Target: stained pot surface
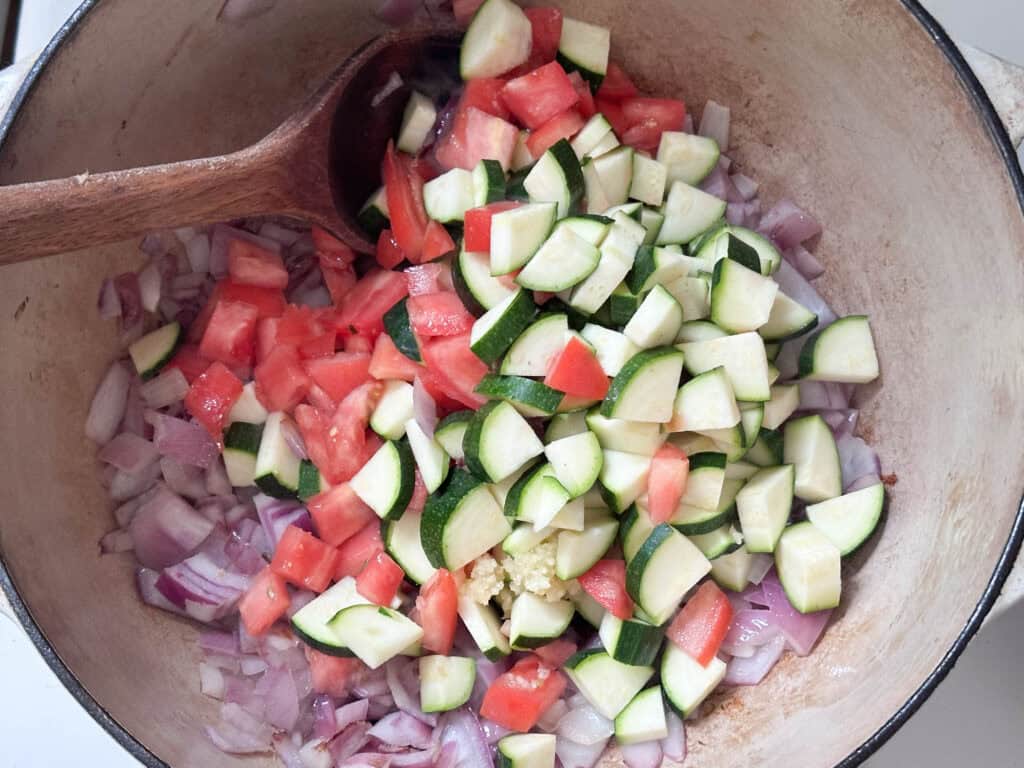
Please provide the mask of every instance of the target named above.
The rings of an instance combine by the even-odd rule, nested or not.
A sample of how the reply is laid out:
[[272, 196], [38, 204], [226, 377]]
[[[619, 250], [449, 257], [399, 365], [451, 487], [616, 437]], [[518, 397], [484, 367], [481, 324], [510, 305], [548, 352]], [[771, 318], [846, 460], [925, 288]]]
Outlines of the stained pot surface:
[[[809, 0], [796, 7], [786, 0], [647, 0], [629, 7], [605, 0], [560, 2], [568, 14], [613, 27], [614, 56], [652, 92], [681, 96], [698, 112], [708, 96], [733, 107], [733, 157], [742, 169], [764, 182], [763, 200], [789, 195], [820, 218], [827, 229], [816, 251], [829, 270], [818, 284], [837, 311], [871, 313], [883, 378], [861, 392], [862, 434], [879, 448], [885, 470], [897, 477], [885, 526], [868, 547], [844, 566], [844, 604], [813, 657], [785, 659], [762, 686], [717, 695], [710, 714], [689, 728], [690, 768], [745, 764], [818, 768], [861, 758], [878, 742], [871, 737], [910, 700], [951, 649], [960, 650], [995, 596], [1019, 546], [1024, 383], [1018, 361], [1024, 356], [1024, 228], [1018, 196], [1024, 182], [1005, 162], [1009, 147], [982, 95], [946, 39], [893, 0]], [[146, 763], [206, 767], [242, 764], [212, 748], [200, 731], [217, 706], [198, 693], [194, 626], [140, 605], [133, 594], [130, 557], [100, 557], [96, 543], [113, 521], [82, 426], [92, 391], [117, 348], [116, 332], [95, 312], [94, 299], [102, 277], [140, 262], [133, 242], [6, 268], [0, 288], [0, 422], [7, 503], [0, 517], [0, 548], [16, 608], [28, 618], [91, 697], [146, 748], [132, 747]], [[348, 52], [379, 29], [362, 1], [293, 0], [239, 26], [216, 21], [221, 1], [106, 0], [92, 4], [38, 76], [0, 146], [0, 184], [222, 153], [257, 139], [293, 109]]]

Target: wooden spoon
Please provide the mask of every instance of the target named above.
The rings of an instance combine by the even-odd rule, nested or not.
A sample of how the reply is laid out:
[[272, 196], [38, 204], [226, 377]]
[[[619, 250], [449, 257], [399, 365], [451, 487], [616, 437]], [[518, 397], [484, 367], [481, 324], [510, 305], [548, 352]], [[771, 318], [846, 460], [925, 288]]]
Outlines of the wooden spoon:
[[[379, 167], [388, 140], [396, 134], [412, 81], [450, 66], [457, 54], [457, 32], [435, 27], [393, 31], [368, 42], [338, 68], [304, 106], [258, 143], [233, 154], [142, 168], [76, 176], [66, 179], [0, 187], [0, 266], [125, 239], [153, 230], [270, 214], [293, 216], [324, 226], [361, 253], [373, 253], [374, 247], [355, 219], [358, 210], [379, 183]], [[395, 72], [402, 78], [402, 86], [380, 99]]]

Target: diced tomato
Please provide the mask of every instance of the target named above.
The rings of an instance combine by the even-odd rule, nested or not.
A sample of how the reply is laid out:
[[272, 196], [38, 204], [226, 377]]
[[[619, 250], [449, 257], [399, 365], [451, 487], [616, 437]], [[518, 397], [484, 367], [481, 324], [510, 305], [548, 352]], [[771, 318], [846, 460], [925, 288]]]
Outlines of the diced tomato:
[[315, 692], [329, 695], [338, 699], [343, 699], [347, 696], [353, 679], [365, 667], [358, 659], [332, 656], [318, 651], [308, 646], [303, 646], [305, 654], [309, 664], [312, 688]]
[[451, 649], [457, 625], [458, 590], [454, 577], [447, 569], [442, 568], [437, 570], [423, 586], [416, 601], [416, 608], [419, 620], [424, 632], [421, 644], [425, 650], [438, 654], [447, 655]]
[[298, 348], [300, 356], [304, 359], [315, 359], [329, 357], [335, 353], [336, 337], [336, 330], [332, 327], [324, 328], [320, 334], [302, 343]]
[[351, 353], [360, 353], [371, 354], [373, 350], [375, 340], [367, 335], [359, 334], [354, 334], [344, 338], [344, 344], [343, 351]]
[[596, 94], [599, 99], [605, 99], [613, 101], [620, 101], [636, 96], [639, 91], [628, 75], [620, 66], [613, 62], [608, 62], [607, 71]]
[[419, 373], [424, 370], [422, 366], [411, 360], [398, 350], [393, 341], [386, 333], [377, 337], [369, 368], [370, 375], [380, 380], [397, 379], [412, 382]]
[[540, 127], [552, 118], [574, 106], [580, 98], [565, 71], [558, 62], [552, 61], [523, 76], [510, 80], [502, 91], [502, 98], [511, 113], [519, 122], [532, 130]]
[[306, 361], [303, 367], [315, 383], [324, 390], [334, 402], [340, 402], [357, 387], [372, 379], [369, 372], [371, 355], [365, 352], [339, 352], [330, 357]]
[[357, 496], [347, 482], [333, 487], [309, 499], [307, 505], [318, 536], [329, 545], [337, 547], [376, 519], [375, 512]]
[[535, 62], [537, 66], [553, 61], [556, 57], [560, 41], [563, 21], [563, 15], [560, 9], [551, 7], [523, 8], [531, 24], [532, 34], [532, 43], [530, 61]]
[[455, 336], [468, 332], [472, 327], [475, 319], [465, 308], [462, 302], [456, 294], [448, 292], [440, 292], [409, 297], [406, 304], [411, 327], [419, 340], [440, 336]]
[[477, 208], [471, 209], [465, 212], [463, 242], [467, 251], [489, 253], [490, 247], [491, 219], [495, 214], [518, 207], [520, 203], [513, 201], [501, 201]]
[[280, 618], [285, 614], [290, 604], [290, 598], [284, 580], [267, 566], [253, 578], [249, 588], [238, 603], [241, 620], [248, 635], [261, 636]]
[[533, 291], [534, 302], [539, 306], [545, 305], [544, 304], [556, 295], [553, 293], [541, 291]]
[[501, 97], [501, 93], [507, 81], [505, 78], [474, 78], [465, 83], [464, 89], [458, 105], [458, 111], [463, 112], [472, 107], [504, 120], [509, 119], [509, 111]]
[[620, 103], [615, 101], [604, 98], [599, 93], [595, 99], [595, 104], [597, 111], [603, 115], [609, 122], [616, 134], [620, 137], [631, 127], [623, 113]]
[[373, 521], [345, 541], [338, 549], [339, 556], [334, 579], [339, 580], [347, 576], [357, 576], [367, 562], [373, 559], [377, 553], [383, 551], [379, 521]]
[[244, 366], [251, 364], [255, 345], [255, 329], [259, 311], [248, 304], [220, 300], [213, 311], [199, 347], [200, 354], [209, 359], [219, 361], [230, 367]]
[[557, 640], [535, 649], [535, 653], [546, 663], [553, 667], [561, 667], [570, 657], [576, 653], [577, 647], [576, 643], [563, 639], [557, 639]]
[[602, 368], [593, 349], [578, 337], [572, 334], [566, 345], [552, 362], [551, 367], [544, 381], [550, 387], [564, 392], [569, 395], [590, 399], [603, 399], [610, 386], [608, 377]]
[[277, 327], [280, 319], [275, 317], [273, 318], [265, 318], [258, 321], [256, 338], [255, 359], [256, 363], [258, 364], [265, 360], [277, 345]]
[[270, 411], [292, 411], [305, 397], [310, 387], [310, 379], [303, 366], [297, 350], [291, 346], [282, 344], [274, 347], [268, 356], [255, 367], [256, 394], [261, 403]]
[[463, 27], [467, 26], [483, 1], [484, 0], [454, 0], [453, 5], [453, 9], [456, 21], [459, 25]]
[[539, 157], [549, 148], [560, 140], [571, 138], [584, 126], [584, 119], [576, 109], [570, 109], [554, 117], [532, 132], [527, 139], [527, 146], [532, 156]]
[[396, 303], [407, 295], [408, 287], [403, 273], [383, 270], [373, 270], [365, 275], [356, 285], [336, 316], [335, 326], [339, 333], [346, 335], [361, 333], [374, 338], [383, 331], [383, 315]]
[[404, 261], [406, 257], [398, 243], [392, 230], [390, 229], [383, 229], [378, 238], [376, 252], [376, 261], [383, 269], [392, 269]]
[[435, 158], [442, 169], [462, 168], [470, 171], [483, 159], [494, 159], [507, 171], [518, 137], [518, 130], [516, 126], [498, 117], [489, 114], [476, 107], [469, 107], [456, 115], [451, 129], [445, 137], [439, 141], [435, 151]]
[[384, 552], [378, 552], [366, 565], [359, 574], [356, 580], [358, 593], [373, 603], [384, 606], [389, 605], [394, 598], [405, 574], [400, 566], [388, 555]]
[[446, 264], [433, 262], [409, 267], [404, 272], [408, 286], [409, 295], [414, 296], [448, 290], [451, 285], [451, 268]]
[[329, 266], [321, 259], [321, 272], [332, 301], [335, 305], [340, 304], [347, 296], [357, 282], [358, 278], [354, 269], [350, 264], [344, 267], [337, 267]]
[[425, 341], [420, 347], [425, 363], [437, 380], [443, 383], [447, 394], [470, 408], [478, 408], [488, 400], [474, 391], [476, 387], [488, 372], [488, 367], [470, 350], [470, 334], [466, 333], [458, 336], [440, 337]]
[[626, 590], [625, 583], [626, 563], [622, 560], [603, 559], [599, 561], [578, 579], [580, 586], [607, 610], [617, 617], [624, 620], [632, 617], [633, 603]]
[[346, 244], [321, 227], [314, 224], [311, 232], [316, 255], [322, 264], [327, 263], [337, 267], [346, 267], [356, 260], [356, 253]]
[[643, 150], [652, 151], [656, 150], [660, 142], [661, 134], [665, 131], [681, 131], [685, 118], [685, 104], [679, 100], [636, 97], [627, 99], [621, 102], [624, 121], [631, 126], [620, 135], [623, 143]]
[[383, 382], [371, 381], [358, 387], [346, 396], [333, 412], [301, 405], [295, 408], [295, 419], [302, 435], [310, 458], [330, 484], [337, 484], [349, 480], [362, 466], [372, 453], [375, 445], [380, 445], [368, 435], [367, 424], [383, 390]]
[[714, 582], [709, 580], [702, 584], [677, 615], [666, 633], [667, 637], [681, 649], [705, 667], [715, 658], [732, 621], [733, 607], [727, 596]]
[[306, 306], [288, 305], [276, 324], [275, 338], [279, 343], [296, 346], [319, 334], [320, 330], [319, 318], [315, 315], [312, 308]]
[[290, 524], [286, 529], [277, 546], [270, 564], [270, 569], [292, 585], [319, 593], [327, 588], [336, 570], [339, 558], [338, 551], [311, 534]]
[[242, 392], [243, 386], [242, 381], [220, 362], [214, 362], [192, 383], [184, 400], [185, 407], [192, 415], [211, 435], [217, 443], [221, 442], [225, 423], [228, 414]]
[[689, 466], [688, 458], [685, 452], [670, 443], [666, 443], [658, 451], [652, 459], [650, 472], [648, 478], [648, 505], [650, 517], [655, 524], [667, 522], [673, 517], [686, 488]]
[[530, 656], [519, 661], [507, 672], [497, 677], [487, 690], [480, 708], [480, 716], [513, 731], [526, 732], [533, 728], [546, 710], [560, 698], [566, 687], [567, 681], [564, 675], [535, 656]]
[[448, 254], [455, 250], [456, 246], [451, 236], [441, 223], [431, 220], [427, 226], [423, 245], [422, 262], [429, 262]]
[[395, 241], [407, 258], [414, 263], [419, 263], [422, 251], [424, 237], [428, 221], [422, 198], [422, 181], [410, 168], [406, 158], [400, 156], [394, 146], [393, 142], [389, 142], [384, 159], [382, 176], [385, 184], [390, 222]]
[[322, 412], [328, 413], [332, 413], [337, 404], [331, 399], [327, 393], [314, 382], [310, 386], [309, 391], [306, 397], [306, 401], [316, 409]]
[[431, 370], [420, 366], [418, 376], [425, 389], [435, 402], [440, 417], [459, 410], [464, 410], [467, 406], [460, 400], [456, 399], [449, 395], [449, 383], [447, 379], [435, 375]]
[[597, 113], [594, 98], [588, 82], [583, 79], [579, 72], [575, 70], [569, 74], [569, 78], [579, 97], [579, 101], [576, 105], [575, 109], [579, 112], [584, 119], [588, 119]]
[[189, 342], [199, 344], [208, 326], [211, 317], [219, 301], [223, 285], [227, 280], [222, 280], [214, 284], [210, 295], [203, 307], [189, 326], [186, 337]]
[[178, 368], [190, 384], [196, 380], [210, 365], [211, 361], [201, 355], [197, 346], [192, 344], [184, 344], [179, 347], [170, 361], [166, 365], [164, 370]]
[[228, 272], [233, 282], [274, 289], [284, 289], [288, 283], [288, 274], [280, 254], [265, 249], [250, 241], [232, 237], [229, 241], [227, 250]]
[[229, 279], [225, 279], [218, 284], [219, 298], [226, 301], [235, 301], [251, 305], [257, 309], [259, 318], [276, 317], [283, 313], [287, 305], [283, 291], [278, 288], [269, 288], [233, 282]]

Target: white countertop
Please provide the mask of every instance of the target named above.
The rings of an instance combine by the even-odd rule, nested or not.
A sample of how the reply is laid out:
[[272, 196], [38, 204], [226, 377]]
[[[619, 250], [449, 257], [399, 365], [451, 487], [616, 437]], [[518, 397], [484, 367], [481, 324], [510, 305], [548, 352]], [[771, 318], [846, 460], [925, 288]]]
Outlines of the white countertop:
[[[917, 714], [869, 763], [870, 768], [958, 768], [970, 764], [995, 768], [1024, 768], [1024, 664], [1020, 660], [1024, 630], [1024, 603], [1020, 603], [986, 625], [945, 682]], [[139, 763], [120, 748], [79, 706], [50, 671], [19, 627], [0, 611], [0, 733], [4, 734], [0, 768], [37, 768], [66, 765], [103, 766], [107, 768], [138, 768]], [[956, 38], [1024, 66], [1024, 3], [1020, 0], [922, 0]], [[76, 7], [80, 0], [24, 0], [16, 47], [16, 59], [39, 51]]]

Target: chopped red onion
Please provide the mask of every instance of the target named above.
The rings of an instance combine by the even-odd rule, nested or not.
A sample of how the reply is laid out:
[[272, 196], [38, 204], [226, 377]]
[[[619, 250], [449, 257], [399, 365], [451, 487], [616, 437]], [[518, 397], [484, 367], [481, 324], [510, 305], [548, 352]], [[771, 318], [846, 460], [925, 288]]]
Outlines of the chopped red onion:
[[668, 734], [660, 743], [664, 756], [669, 759], [681, 763], [685, 760], [687, 750], [685, 728], [683, 720], [673, 711], [666, 710], [666, 721]]
[[340, 707], [335, 710], [335, 714], [336, 728], [340, 731], [352, 723], [367, 719], [369, 703], [367, 699], [360, 699]]
[[501, 739], [513, 731], [489, 720], [485, 718], [480, 718], [480, 724], [486, 741], [489, 745], [494, 746]]
[[557, 730], [561, 719], [570, 709], [564, 699], [559, 699], [546, 710], [542, 714], [537, 723], [537, 727], [544, 732], [552, 733]]
[[[837, 317], [824, 299], [804, 276], [784, 258], [774, 276], [780, 288], [786, 295], [802, 304], [811, 311], [818, 315], [818, 329], [823, 328], [831, 324]], [[800, 346], [802, 342], [798, 341], [790, 346]]]
[[303, 768], [332, 768], [334, 762], [329, 750], [327, 742], [318, 738], [314, 738], [303, 744], [299, 751], [299, 755]]
[[121, 325], [122, 329], [134, 328], [142, 319], [142, 305], [138, 275], [133, 272], [119, 274], [114, 280], [114, 285], [119, 297], [121, 309]]
[[731, 114], [730, 109], [712, 100], [708, 100], [705, 106], [698, 131], [699, 135], [714, 139], [722, 152], [727, 151], [729, 145], [730, 123]]
[[200, 682], [200, 692], [215, 699], [222, 700], [225, 692], [225, 681], [223, 673], [218, 667], [202, 662], [199, 664]]
[[563, 768], [593, 768], [602, 755], [607, 742], [600, 742], [590, 745], [581, 745], [559, 736], [556, 740], [556, 754]]
[[793, 608], [773, 571], [762, 582], [760, 586], [774, 623], [782, 634], [786, 636], [788, 647], [800, 656], [808, 656], [827, 624], [832, 612], [828, 610], [805, 614], [801, 614]]
[[250, 754], [270, 751], [273, 737], [273, 729], [267, 724], [259, 720], [236, 703], [226, 703], [221, 705], [221, 722], [215, 727], [207, 727], [206, 732], [213, 743], [223, 751], [236, 754]]
[[206, 491], [211, 495], [229, 497], [233, 492], [233, 488], [226, 472], [226, 469], [222, 461], [218, 458], [212, 462], [206, 470], [205, 483]]
[[226, 0], [217, 17], [219, 20], [231, 23], [243, 22], [261, 15], [272, 9], [277, 0]]
[[570, 709], [561, 719], [558, 725], [557, 734], [572, 741], [585, 746], [589, 746], [599, 742], [604, 743], [614, 734], [614, 723], [598, 713], [589, 703]]
[[374, 14], [378, 19], [391, 26], [402, 26], [413, 19], [420, 7], [421, 0], [382, 0]]
[[285, 768], [305, 768], [301, 758], [299, 745], [287, 734], [281, 733], [276, 733], [273, 738], [273, 744], [276, 755]]
[[369, 741], [367, 733], [370, 728], [370, 724], [366, 722], [357, 722], [348, 726], [330, 741], [328, 748], [335, 761], [340, 762], [358, 753]]
[[140, 388], [140, 394], [143, 402], [151, 409], [163, 408], [182, 401], [189, 390], [189, 384], [181, 370], [177, 367], [166, 369], [154, 378], [142, 384]]
[[435, 401], [423, 384], [419, 376], [414, 379], [413, 397], [415, 418], [417, 423], [428, 437], [433, 438], [435, 428], [438, 422], [437, 406]]
[[721, 159], [720, 160], [710, 174], [701, 182], [700, 187], [705, 192], [723, 200], [731, 200], [734, 202], [741, 202], [739, 195], [736, 193], [731, 181]]
[[215, 526], [203, 517], [183, 499], [166, 489], [162, 489], [138, 509], [129, 527], [134, 540], [136, 556], [142, 565], [151, 568], [160, 569], [181, 561], [197, 548], [210, 534]]
[[108, 493], [111, 499], [115, 501], [124, 501], [132, 498], [150, 489], [157, 481], [161, 473], [160, 465], [155, 462], [135, 473], [129, 473], [117, 470], [113, 473], [109, 484]]
[[377, 108], [393, 94], [401, 89], [404, 83], [402, 77], [396, 72], [392, 72], [384, 86], [371, 98], [371, 108]]
[[382, 667], [375, 670], [365, 670], [352, 682], [352, 692], [355, 696], [368, 699], [370, 698], [389, 694], [389, 688], [386, 676], [386, 669]]
[[254, 499], [256, 510], [265, 535], [272, 549], [276, 547], [287, 528], [293, 525], [303, 530], [312, 532], [312, 522], [308, 512], [304, 507], [292, 500], [273, 498], [260, 493]]
[[464, 707], [445, 713], [439, 724], [439, 743], [442, 749], [449, 744], [455, 744], [456, 755], [454, 764], [458, 766], [488, 766], [492, 764], [491, 752], [476, 715], [470, 708]]
[[156, 583], [156, 587], [169, 600], [197, 620], [207, 623], [223, 617], [233, 610], [238, 600], [248, 587], [249, 583], [248, 577], [224, 570], [205, 554], [199, 553], [164, 569]]
[[722, 651], [736, 657], [743, 658], [752, 656], [756, 649], [770, 642], [779, 632], [779, 628], [773, 620], [774, 616], [769, 611], [746, 608], [735, 612], [728, 631], [721, 647]]
[[634, 744], [620, 745], [620, 750], [624, 761], [629, 768], [659, 768], [662, 763], [662, 749], [659, 741], [648, 741]]
[[118, 431], [123, 433], [127, 433], [144, 438], [148, 437], [149, 427], [144, 419], [145, 407], [141, 395], [141, 381], [135, 378], [129, 388], [125, 409]]
[[800, 381], [799, 386], [799, 409], [804, 410], [840, 410], [849, 408], [849, 403], [843, 390], [836, 384], [828, 382], [808, 381]]
[[438, 719], [437, 715], [423, 713], [420, 707], [419, 696], [418, 663], [414, 660], [407, 659], [403, 657], [397, 657], [385, 664], [385, 677], [389, 691], [394, 700], [395, 706], [432, 727], [437, 725]]
[[194, 236], [185, 242], [186, 255], [192, 270], [195, 273], [205, 275], [210, 271], [210, 238], [204, 233], [194, 234]]
[[165, 483], [170, 490], [180, 495], [193, 500], [197, 500], [207, 495], [205, 473], [200, 468], [183, 464], [167, 456], [160, 458], [160, 469]]
[[149, 312], [156, 312], [162, 293], [162, 277], [158, 265], [152, 261], [138, 273], [140, 300], [143, 309]]
[[758, 554], [753, 556], [753, 560], [749, 577], [749, 581], [755, 585], [759, 585], [775, 563], [772, 556], [765, 554]]
[[881, 476], [881, 465], [877, 454], [874, 449], [859, 437], [849, 434], [842, 434], [837, 438], [836, 447], [839, 455], [844, 486], [848, 486], [866, 475]]
[[844, 493], [850, 493], [880, 484], [882, 482], [878, 474], [867, 474], [856, 480], [844, 489]]
[[[331, 697], [325, 694], [318, 694], [314, 699], [312, 705], [314, 720], [314, 734], [317, 738], [326, 740], [332, 738], [343, 726], [339, 726], [334, 705]], [[361, 717], [355, 719], [362, 719], [365, 715], [365, 711]]]
[[105, 319], [111, 319], [120, 316], [122, 311], [120, 299], [116, 288], [113, 281], [108, 278], [103, 281], [98, 298], [97, 303], [100, 315]]
[[299, 694], [291, 671], [284, 668], [270, 668], [258, 681], [255, 692], [263, 698], [265, 706], [265, 718], [271, 725], [288, 732], [294, 728], [298, 720], [300, 712]]
[[159, 452], [153, 443], [134, 434], [122, 432], [109, 441], [98, 453], [98, 458], [102, 461], [112, 465], [129, 474], [135, 474], [159, 459]]
[[761, 222], [760, 231], [774, 241], [783, 250], [787, 250], [820, 234], [822, 230], [821, 226], [817, 220], [788, 199], [782, 199], [765, 214]]
[[119, 529], [105, 534], [101, 539], [100, 544], [102, 553], [109, 554], [131, 551], [134, 547], [134, 542], [131, 533], [128, 531]]
[[219, 456], [219, 449], [207, 431], [196, 424], [152, 410], [145, 413], [146, 421], [153, 425], [154, 431], [153, 441], [162, 455], [169, 457], [183, 464], [205, 468]]
[[91, 403], [85, 426], [85, 435], [98, 444], [105, 444], [114, 437], [125, 413], [129, 389], [132, 381], [132, 374], [123, 362], [115, 362], [108, 370], [98, 387]]
[[727, 204], [726, 213], [726, 219], [729, 224], [735, 226], [744, 227], [748, 229], [756, 230], [760, 220], [761, 205], [759, 200], [755, 199], [748, 202], [731, 202]]
[[388, 756], [390, 760], [389, 764], [389, 768], [435, 768], [435, 760], [437, 756], [437, 749], [433, 747], [426, 750], [392, 754]]
[[291, 294], [289, 298], [292, 303], [313, 308], [323, 308], [331, 306], [333, 302], [330, 294], [327, 288], [321, 284]]
[[232, 239], [238, 239], [243, 240], [276, 254], [281, 254], [281, 244], [274, 240], [258, 236], [244, 230], [222, 224], [215, 224], [211, 231], [211, 242], [209, 268], [211, 274], [218, 279], [225, 276], [228, 271], [228, 264], [227, 253], [229, 244]]
[[397, 747], [411, 747], [419, 749], [426, 749], [431, 745], [432, 729], [421, 721], [402, 711], [398, 711], [389, 714], [377, 721], [368, 732], [369, 735], [387, 744]]
[[731, 176], [731, 180], [733, 184], [743, 201], [751, 201], [756, 197], [759, 189], [759, 183], [744, 174], [736, 173]]
[[241, 652], [238, 640], [234, 633], [215, 630], [207, 630], [199, 633], [199, 647], [204, 653], [238, 657]]
[[798, 244], [782, 252], [783, 258], [793, 265], [806, 279], [813, 280], [824, 274], [825, 268], [817, 258], [809, 251], [801, 245]]
[[735, 657], [728, 662], [726, 674], [724, 681], [727, 685], [745, 686], [758, 685], [779, 660], [786, 646], [786, 639], [784, 635], [778, 634], [765, 644], [761, 646], [750, 656], [746, 658]]
[[307, 459], [309, 458], [304, 440], [295, 423], [291, 419], [287, 418], [281, 423], [281, 432], [284, 439], [294, 455], [300, 459]]
[[304, 232], [299, 230], [290, 229], [275, 222], [265, 222], [260, 227], [258, 231], [258, 236], [266, 239], [273, 240], [279, 243], [284, 247], [290, 247], [303, 236]]
[[113, 515], [119, 527], [123, 528], [127, 527], [139, 508], [163, 487], [163, 483], [157, 483], [155, 486], [145, 492], [126, 501], [115, 509]]

